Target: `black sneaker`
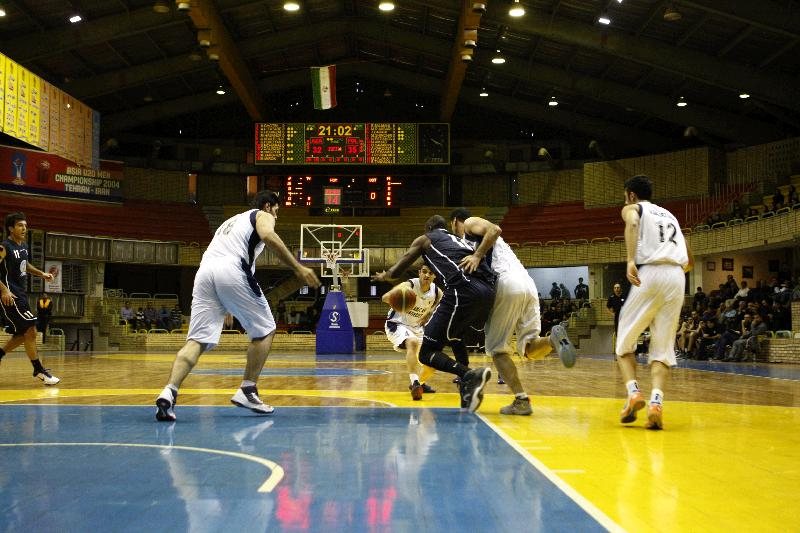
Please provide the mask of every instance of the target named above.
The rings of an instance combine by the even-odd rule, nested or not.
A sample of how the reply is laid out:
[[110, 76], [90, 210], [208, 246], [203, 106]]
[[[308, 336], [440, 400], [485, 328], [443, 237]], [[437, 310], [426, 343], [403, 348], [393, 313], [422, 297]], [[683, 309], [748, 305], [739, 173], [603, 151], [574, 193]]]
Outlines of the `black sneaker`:
[[506, 383], [502, 377], [503, 376], [498, 375], [497, 384], [502, 385]]
[[174, 410], [177, 398], [177, 393], [169, 387], [165, 387], [157, 398], [156, 403], [157, 408], [156, 419], [163, 422], [172, 422], [176, 420], [176, 416]]
[[488, 380], [491, 376], [491, 370], [489, 367], [480, 369], [474, 369], [467, 372], [462, 379], [461, 390], [462, 407], [466, 407], [469, 412], [475, 412], [483, 401], [483, 390]]
[[409, 385], [409, 389], [411, 392], [412, 400], [417, 401], [421, 400], [423, 395], [424, 390], [422, 385], [420, 385], [419, 381], [415, 380], [412, 384]]
[[436, 390], [424, 383], [422, 385], [422, 389], [424, 393], [429, 394], [436, 393]]

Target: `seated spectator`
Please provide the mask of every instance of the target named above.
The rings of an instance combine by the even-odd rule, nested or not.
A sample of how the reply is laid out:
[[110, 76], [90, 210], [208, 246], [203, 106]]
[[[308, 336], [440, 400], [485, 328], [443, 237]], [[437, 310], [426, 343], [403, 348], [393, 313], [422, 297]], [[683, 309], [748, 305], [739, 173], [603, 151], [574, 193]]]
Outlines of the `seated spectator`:
[[789, 188], [787, 192], [787, 197], [786, 206], [793, 206], [796, 204], [800, 203], [800, 197], [793, 183]]
[[715, 211], [707, 218], [706, 223], [709, 227], [710, 226], [719, 222], [723, 222], [723, 220], [719, 212]]
[[701, 306], [705, 304], [707, 297], [705, 293], [703, 292], [702, 287], [698, 286], [694, 295], [693, 302], [693, 309], [698, 310]]
[[707, 318], [704, 322], [700, 329], [700, 334], [697, 340], [697, 345], [694, 354], [696, 360], [707, 360], [709, 356], [706, 351], [713, 346], [721, 336], [721, 328], [713, 318]]
[[565, 300], [569, 300], [571, 299], [571, 295], [569, 290], [563, 282], [559, 286], [561, 297], [561, 298]]
[[166, 307], [163, 303], [158, 313], [158, 326], [159, 328], [168, 330], [171, 329], [170, 324], [170, 311]]
[[752, 317], [751, 326], [748, 331], [744, 331], [739, 339], [734, 341], [727, 359], [735, 361], [743, 361], [745, 348], [758, 355], [759, 346], [757, 336], [765, 333], [768, 329], [767, 325], [762, 319], [760, 315], [757, 314]]
[[747, 281], [743, 280], [741, 284], [741, 287], [735, 295], [734, 298], [738, 300], [746, 300], [750, 291], [748, 287]]
[[139, 307], [136, 312], [133, 327], [134, 325], [134, 329], [146, 328], [146, 323], [144, 309], [141, 307]]
[[773, 196], [772, 201], [772, 210], [776, 211], [784, 206], [785, 198], [780, 189], [781, 188], [776, 188], [776, 191]]
[[788, 304], [791, 299], [791, 292], [789, 288], [789, 284], [787, 281], [783, 281], [780, 286], [775, 288], [775, 292], [773, 297], [773, 301], [782, 304]]
[[144, 318], [146, 326], [145, 326], [148, 330], [153, 328], [157, 326], [158, 320], [158, 314], [157, 310], [153, 307], [152, 303], [148, 303], [144, 311]]
[[181, 328], [183, 324], [183, 318], [181, 310], [177, 302], [170, 312], [170, 326], [168, 329], [172, 330]]
[[726, 285], [728, 290], [729, 298], [733, 298], [735, 294], [739, 291], [739, 287], [737, 283], [734, 278], [734, 276], [729, 274], [727, 277]]
[[130, 302], [126, 301], [120, 311], [120, 325], [131, 324], [135, 330], [136, 326], [135, 321], [135, 314], [134, 310], [130, 306]]
[[745, 218], [745, 212], [743, 206], [738, 202], [734, 202], [731, 211], [730, 215], [731, 219], [741, 219]]
[[697, 310], [693, 310], [689, 316], [684, 318], [681, 322], [680, 328], [676, 334], [676, 343], [677, 353], [682, 356], [691, 351], [690, 340], [692, 334], [697, 332], [700, 326], [700, 317]]

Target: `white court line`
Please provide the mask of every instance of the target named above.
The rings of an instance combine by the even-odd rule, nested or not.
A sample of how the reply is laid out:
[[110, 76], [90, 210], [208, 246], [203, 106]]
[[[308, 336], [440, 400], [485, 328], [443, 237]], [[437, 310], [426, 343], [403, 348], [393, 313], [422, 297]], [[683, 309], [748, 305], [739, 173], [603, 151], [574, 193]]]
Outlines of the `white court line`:
[[539, 460], [534, 457], [524, 448], [515, 441], [506, 435], [499, 427], [488, 420], [483, 415], [475, 413], [481, 419], [505, 441], [530, 463], [536, 469], [560, 490], [599, 523], [603, 527], [612, 532], [625, 532], [625, 529], [611, 519], [591, 502], [562, 480], [550, 469]]
[[90, 446], [155, 448], [169, 450], [181, 450], [207, 453], [227, 456], [259, 463], [270, 470], [270, 475], [264, 483], [259, 487], [258, 492], [264, 493], [272, 491], [275, 487], [284, 477], [284, 471], [282, 467], [276, 463], [260, 457], [242, 453], [213, 449], [195, 447], [172, 445], [158, 445], [134, 443], [70, 442], [45, 443], [41, 442], [30, 442], [26, 443], [0, 443], [0, 447], [34, 447], [57, 446]]

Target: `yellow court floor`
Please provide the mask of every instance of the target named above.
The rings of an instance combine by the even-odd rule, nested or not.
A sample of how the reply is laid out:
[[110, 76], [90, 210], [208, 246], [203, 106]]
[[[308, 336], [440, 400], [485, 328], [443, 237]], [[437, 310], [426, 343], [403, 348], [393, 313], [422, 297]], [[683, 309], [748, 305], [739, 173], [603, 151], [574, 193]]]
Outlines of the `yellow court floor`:
[[[492, 379], [476, 419], [487, 425], [568, 496], [598, 520], [605, 529], [635, 531], [800, 531], [796, 508], [800, 472], [800, 368], [791, 366], [711, 363], [674, 369], [666, 396], [663, 431], [646, 431], [642, 420], [626, 426], [618, 422], [624, 392], [615, 363], [609, 356], [581, 357], [573, 369], [564, 369], [555, 357], [536, 362], [518, 361], [519, 370], [535, 408], [532, 417], [500, 415], [498, 409], [512, 400], [508, 388]], [[428, 383], [438, 390], [415, 403], [410, 397], [405, 366], [398, 353], [386, 352], [364, 356], [318, 357], [312, 354], [277, 353], [270, 356], [259, 384], [262, 399], [276, 406], [275, 417], [292, 416], [292, 407], [448, 408], [458, 410], [459, 400], [450, 375], [438, 373]], [[58, 387], [46, 388], [32, 378], [26, 357], [13, 352], [0, 363], [0, 410], [9, 405], [103, 405], [150, 406], [167, 379], [174, 354], [140, 354], [124, 353], [47, 356], [46, 363], [62, 380]], [[244, 361], [242, 354], [207, 353], [181, 390], [177, 411], [180, 427], [182, 406], [224, 406], [239, 383]], [[640, 365], [640, 385], [649, 394], [648, 370]], [[484, 356], [472, 356], [472, 367], [490, 364]], [[514, 497], [513, 481], [508, 482], [509, 499]]]

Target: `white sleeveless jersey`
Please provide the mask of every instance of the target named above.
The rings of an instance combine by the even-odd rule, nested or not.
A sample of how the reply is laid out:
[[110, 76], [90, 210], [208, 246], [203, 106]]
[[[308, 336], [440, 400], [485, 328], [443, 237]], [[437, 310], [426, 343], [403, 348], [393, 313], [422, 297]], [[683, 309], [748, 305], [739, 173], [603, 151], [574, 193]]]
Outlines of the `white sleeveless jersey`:
[[491, 265], [492, 269], [498, 274], [510, 274], [524, 276], [529, 276], [527, 271], [509, 245], [505, 242], [501, 236], [498, 237], [494, 244], [492, 252]]
[[230, 217], [217, 229], [211, 242], [203, 255], [202, 261], [227, 261], [248, 267], [251, 273], [255, 273], [255, 260], [262, 251], [265, 245], [258, 235], [255, 227], [256, 223], [256, 216], [259, 210], [253, 209]]
[[637, 203], [641, 210], [640, 214], [639, 235], [635, 259], [636, 265], [653, 264], [675, 264], [684, 267], [688, 264], [688, 256], [684, 236], [674, 215], [664, 208], [646, 201]]
[[419, 278], [410, 278], [407, 282], [411, 285], [416, 296], [416, 302], [413, 308], [405, 312], [398, 312], [393, 309], [390, 310], [387, 316], [387, 321], [401, 323], [410, 326], [417, 326], [422, 325], [422, 319], [432, 308], [435, 302], [437, 293], [437, 286], [432, 282], [427, 292], [422, 293]]

